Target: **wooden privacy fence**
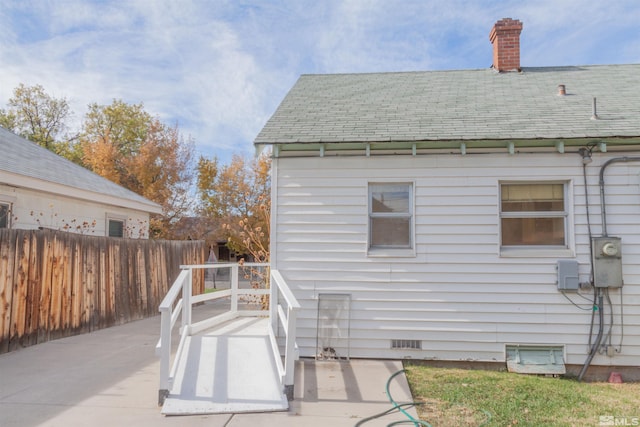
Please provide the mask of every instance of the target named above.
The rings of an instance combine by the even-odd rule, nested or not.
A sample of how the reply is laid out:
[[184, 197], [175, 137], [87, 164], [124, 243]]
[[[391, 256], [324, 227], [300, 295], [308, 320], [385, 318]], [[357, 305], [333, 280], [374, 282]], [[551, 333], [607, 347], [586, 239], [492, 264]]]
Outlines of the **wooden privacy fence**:
[[[179, 273], [181, 264], [202, 264], [205, 260], [205, 246], [203, 241], [161, 241], [124, 239], [89, 236], [49, 230], [4, 230], [0, 231], [0, 354], [53, 339], [91, 331], [158, 314], [158, 308], [164, 296]], [[204, 277], [194, 277], [194, 295], [204, 291]]]

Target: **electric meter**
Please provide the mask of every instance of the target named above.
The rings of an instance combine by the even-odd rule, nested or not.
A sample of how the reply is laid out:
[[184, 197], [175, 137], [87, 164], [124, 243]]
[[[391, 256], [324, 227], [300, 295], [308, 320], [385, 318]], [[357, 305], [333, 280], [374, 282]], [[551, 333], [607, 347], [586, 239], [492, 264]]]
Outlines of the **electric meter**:
[[602, 248], [603, 255], [610, 256], [614, 256], [618, 255], [618, 249], [616, 245], [614, 243], [608, 242], [603, 245]]
[[592, 241], [593, 247], [593, 254], [594, 286], [601, 288], [617, 288], [623, 286], [622, 262], [622, 249], [621, 241], [620, 237], [601, 236], [603, 237], [594, 237]]

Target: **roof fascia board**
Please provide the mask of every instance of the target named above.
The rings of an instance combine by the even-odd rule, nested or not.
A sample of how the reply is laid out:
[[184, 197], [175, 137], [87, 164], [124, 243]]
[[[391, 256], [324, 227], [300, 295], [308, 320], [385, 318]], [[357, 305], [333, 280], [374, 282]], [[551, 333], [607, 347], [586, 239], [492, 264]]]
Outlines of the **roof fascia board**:
[[144, 203], [133, 200], [98, 193], [46, 181], [31, 177], [16, 174], [5, 171], [0, 171], [0, 183], [15, 187], [28, 189], [85, 201], [98, 202], [102, 204], [137, 210], [155, 214], [162, 214], [162, 207], [154, 202]]
[[331, 152], [347, 152], [362, 151], [363, 155], [373, 155], [377, 152], [402, 152], [407, 151], [415, 155], [418, 152], [430, 151], [453, 150], [468, 152], [495, 151], [495, 149], [502, 149], [508, 152], [512, 146], [514, 150], [525, 148], [534, 149], [549, 148], [555, 151], [562, 153], [571, 147], [581, 147], [591, 144], [596, 144], [603, 153], [608, 147], [617, 146], [640, 146], [640, 137], [595, 138], [569, 138], [521, 140], [463, 140], [441, 141], [404, 141], [382, 142], [348, 142], [334, 143], [323, 142], [273, 143], [264, 145], [272, 145], [279, 156], [289, 152], [321, 153], [321, 156], [327, 155]]

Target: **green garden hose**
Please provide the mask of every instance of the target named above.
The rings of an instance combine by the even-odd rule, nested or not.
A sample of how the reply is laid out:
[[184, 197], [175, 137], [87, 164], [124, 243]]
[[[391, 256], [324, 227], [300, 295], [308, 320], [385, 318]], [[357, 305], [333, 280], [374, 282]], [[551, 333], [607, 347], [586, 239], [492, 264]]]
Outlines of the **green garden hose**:
[[395, 411], [399, 411], [405, 415], [408, 419], [406, 420], [396, 421], [387, 425], [390, 427], [400, 425], [408, 425], [432, 427], [431, 424], [413, 417], [407, 411], [402, 408], [407, 407], [407, 408], [422, 404], [418, 402], [399, 404], [392, 397], [389, 389], [391, 381], [398, 375], [404, 373], [404, 368], [389, 377], [386, 384], [385, 391], [393, 407], [386, 411], [363, 419], [356, 423], [354, 427], [358, 427], [369, 421], [379, 418]]

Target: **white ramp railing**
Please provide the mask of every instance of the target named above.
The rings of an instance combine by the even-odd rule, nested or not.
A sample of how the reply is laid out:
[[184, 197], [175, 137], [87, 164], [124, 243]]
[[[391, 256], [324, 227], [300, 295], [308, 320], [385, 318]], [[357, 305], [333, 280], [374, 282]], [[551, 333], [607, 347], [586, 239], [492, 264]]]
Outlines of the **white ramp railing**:
[[[293, 399], [294, 363], [298, 357], [296, 343], [296, 313], [300, 306], [278, 271], [271, 271], [271, 284], [270, 289], [241, 288], [239, 278], [241, 268], [243, 272], [269, 267], [269, 263], [216, 263], [214, 264], [190, 265], [181, 266], [182, 271], [167, 293], [159, 307], [161, 315], [161, 328], [160, 339], [156, 347], [156, 353], [160, 358], [160, 378], [158, 404], [162, 405], [168, 395], [173, 383], [178, 365], [187, 337], [232, 319], [242, 316], [264, 316], [268, 313], [263, 310], [239, 310], [239, 300], [244, 297], [251, 296], [262, 298], [266, 295], [270, 296], [270, 311], [269, 334], [283, 391], [289, 399]], [[192, 294], [194, 272], [205, 268], [215, 276], [223, 269], [229, 270], [228, 288], [214, 292], [197, 295]], [[198, 322], [192, 322], [192, 305], [222, 298], [230, 298], [230, 310]], [[172, 333], [179, 317], [181, 320], [180, 341], [174, 354], [172, 347]], [[284, 364], [278, 345], [279, 327], [282, 323], [285, 334]]]
[[[269, 334], [282, 386], [287, 399], [291, 401], [294, 397], [294, 377], [295, 361], [299, 358], [299, 354], [296, 342], [296, 332], [297, 312], [300, 308], [300, 305], [278, 270], [271, 270], [270, 295], [270, 323]], [[280, 328], [282, 324], [285, 335], [284, 356], [284, 362], [282, 359], [278, 339]]]

